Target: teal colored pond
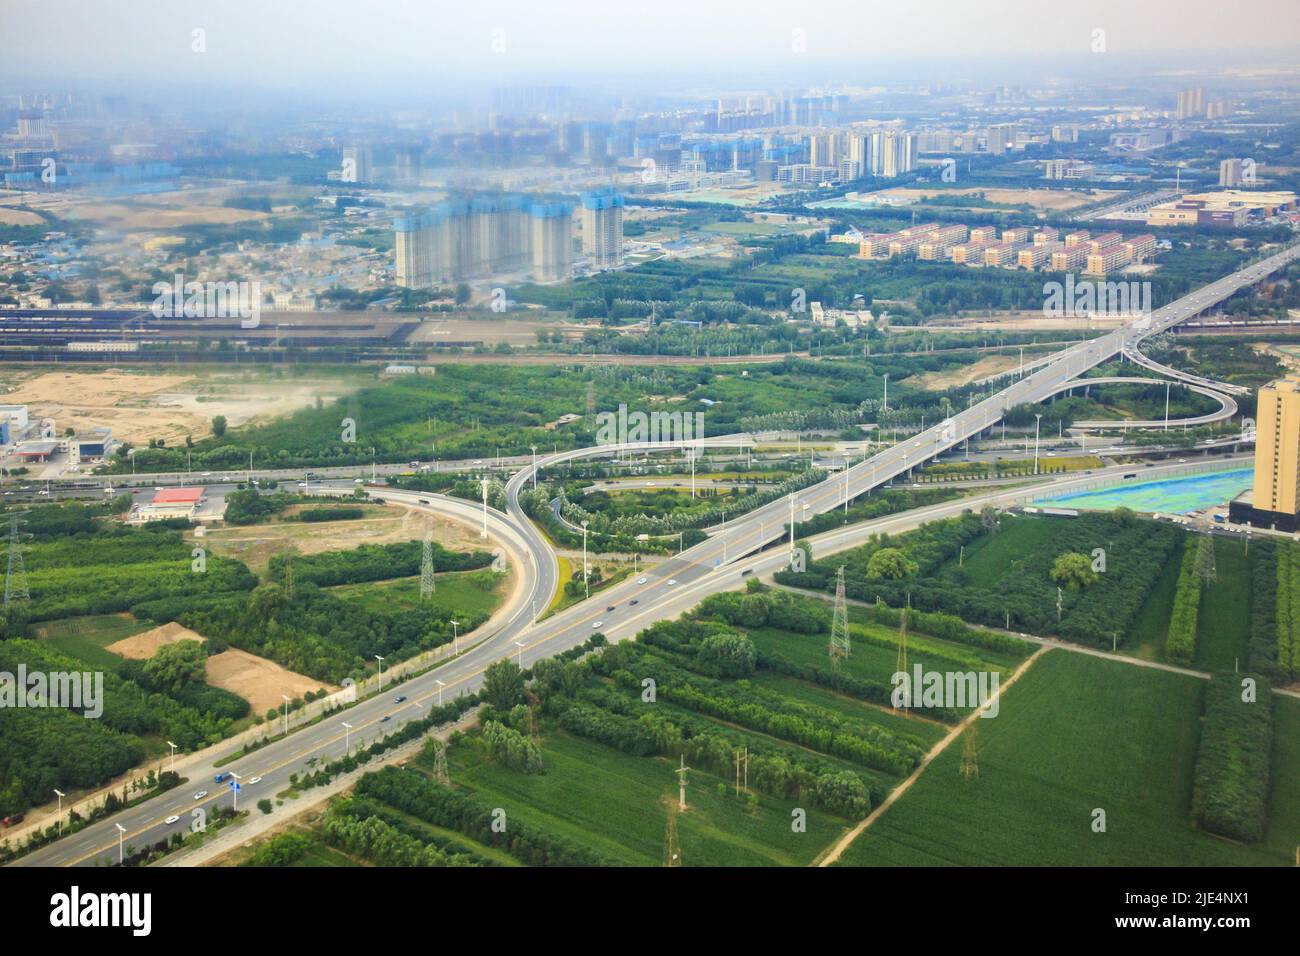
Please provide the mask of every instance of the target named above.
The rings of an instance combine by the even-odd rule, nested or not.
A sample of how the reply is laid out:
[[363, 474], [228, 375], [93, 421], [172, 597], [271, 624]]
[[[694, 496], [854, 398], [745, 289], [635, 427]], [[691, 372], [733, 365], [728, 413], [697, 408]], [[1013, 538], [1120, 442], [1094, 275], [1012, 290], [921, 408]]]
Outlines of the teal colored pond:
[[1122, 507], [1141, 512], [1184, 514], [1212, 506], [1225, 504], [1242, 492], [1250, 488], [1253, 482], [1253, 467], [1180, 478], [1144, 482], [1135, 480], [1121, 485], [1041, 499], [1035, 504], [1089, 510], [1109, 510]]

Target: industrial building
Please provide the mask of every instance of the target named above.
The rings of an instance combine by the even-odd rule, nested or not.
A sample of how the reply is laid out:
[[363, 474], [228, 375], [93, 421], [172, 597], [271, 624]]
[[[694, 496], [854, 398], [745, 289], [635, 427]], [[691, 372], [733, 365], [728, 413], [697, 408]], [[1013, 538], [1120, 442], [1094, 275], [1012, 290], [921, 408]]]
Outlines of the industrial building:
[[1152, 206], [1147, 213], [1147, 224], [1153, 226], [1211, 226], [1228, 228], [1245, 226], [1250, 222], [1297, 209], [1297, 197], [1294, 192], [1226, 189], [1213, 192], [1186, 194], [1176, 200]]

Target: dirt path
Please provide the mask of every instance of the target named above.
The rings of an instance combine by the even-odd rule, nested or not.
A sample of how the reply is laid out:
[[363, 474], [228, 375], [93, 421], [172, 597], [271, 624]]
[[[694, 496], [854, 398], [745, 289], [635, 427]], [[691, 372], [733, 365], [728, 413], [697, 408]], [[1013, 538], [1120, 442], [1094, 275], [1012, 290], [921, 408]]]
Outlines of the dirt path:
[[1002, 683], [993, 699], [984, 703], [956, 726], [926, 754], [919, 765], [907, 779], [892, 791], [876, 809], [813, 861], [810, 865], [824, 867], [834, 864], [857, 837], [906, 793], [935, 758], [960, 736], [965, 729], [994, 701], [1020, 678], [1049, 648], [1040, 647], [1016, 669], [1008, 679]]

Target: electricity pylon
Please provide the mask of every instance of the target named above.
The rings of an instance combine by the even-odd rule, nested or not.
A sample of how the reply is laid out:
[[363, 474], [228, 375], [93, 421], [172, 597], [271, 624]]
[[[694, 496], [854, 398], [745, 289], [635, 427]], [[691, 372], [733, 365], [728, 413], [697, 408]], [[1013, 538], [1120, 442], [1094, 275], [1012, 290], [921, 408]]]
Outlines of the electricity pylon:
[[18, 514], [10, 515], [10, 524], [8, 544], [8, 560], [4, 596], [4, 606], [8, 607], [12, 602], [29, 600], [29, 592], [21, 549], [21, 538], [25, 536], [18, 532]]
[[422, 555], [420, 589], [421, 599], [430, 599], [435, 590], [434, 570], [432, 548], [432, 530], [426, 530], [422, 548]]
[[1208, 518], [1205, 532], [1197, 539], [1196, 572], [1202, 582], [1207, 584], [1215, 581], [1217, 576], [1214, 541], [1212, 534], [1208, 531]]
[[848, 629], [844, 574], [844, 566], [838, 568], [833, 618], [829, 647], [829, 655], [833, 668], [838, 669], [842, 661], [851, 655], [851, 643]]
[[433, 769], [433, 777], [437, 783], [445, 787], [451, 787], [446, 757], [446, 748], [440, 741], [434, 740]]
[[[908, 599], [908, 606], [902, 609], [900, 613], [900, 625], [898, 649], [896, 657], [896, 673], [907, 674], [908, 667], [907, 656], [907, 642], [908, 616], [910, 609], [910, 593]], [[910, 688], [903, 708], [909, 710], [912, 702], [912, 695], [920, 688]]]
[[668, 867], [682, 867], [682, 862], [677, 829], [677, 817], [678, 809], [668, 800], [664, 857], [663, 866]]
[[979, 770], [976, 745], [976, 737], [978, 722], [973, 720], [963, 734], [963, 751], [961, 759], [959, 772], [961, 777], [965, 779], [979, 778]]

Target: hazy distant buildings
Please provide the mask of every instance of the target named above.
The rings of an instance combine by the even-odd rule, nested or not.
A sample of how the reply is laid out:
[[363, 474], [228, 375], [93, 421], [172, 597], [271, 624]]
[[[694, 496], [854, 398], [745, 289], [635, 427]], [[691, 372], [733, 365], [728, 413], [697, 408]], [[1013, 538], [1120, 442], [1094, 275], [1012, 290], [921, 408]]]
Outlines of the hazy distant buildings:
[[1243, 160], [1235, 158], [1222, 160], [1220, 164], [1218, 186], [1231, 188], [1239, 186], [1243, 183]]
[[532, 272], [540, 281], [568, 277], [572, 267], [572, 209], [564, 204], [531, 204], [524, 196], [498, 196], [440, 203], [432, 209], [416, 211], [395, 220], [395, 267], [397, 284], [405, 288], [420, 289], [476, 278]]
[[346, 183], [373, 183], [373, 175], [371, 151], [368, 147], [354, 147], [343, 148], [343, 159], [340, 180]]
[[582, 198], [582, 250], [594, 267], [601, 269], [615, 268], [622, 264], [623, 250], [623, 222], [624, 200], [622, 196], [607, 192], [585, 194]]
[[1179, 91], [1176, 98], [1176, 117], [1181, 119], [1204, 116], [1206, 111], [1205, 100], [1205, 91], [1203, 87], [1195, 87]]
[[1014, 123], [991, 124], [986, 130], [986, 151], [991, 154], [1000, 154], [1015, 148], [1018, 126]]

